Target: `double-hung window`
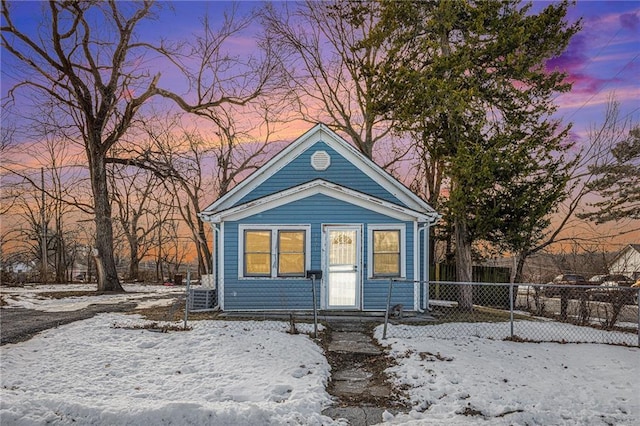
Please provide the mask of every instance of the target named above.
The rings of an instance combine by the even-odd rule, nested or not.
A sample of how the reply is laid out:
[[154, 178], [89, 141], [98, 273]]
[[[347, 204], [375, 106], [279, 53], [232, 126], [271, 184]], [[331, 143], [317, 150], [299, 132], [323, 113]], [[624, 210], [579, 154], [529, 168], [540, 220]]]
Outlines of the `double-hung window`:
[[244, 230], [244, 276], [271, 276], [271, 232], [263, 230]]
[[404, 248], [405, 246], [404, 227], [385, 225], [374, 226], [369, 226], [369, 277], [375, 278], [401, 277], [405, 276], [404, 259]]
[[258, 226], [242, 225], [240, 232], [240, 271], [242, 271], [242, 277], [304, 277], [310, 263], [308, 258], [309, 246], [309, 226]]
[[306, 231], [302, 230], [278, 230], [278, 276], [305, 276], [305, 249]]

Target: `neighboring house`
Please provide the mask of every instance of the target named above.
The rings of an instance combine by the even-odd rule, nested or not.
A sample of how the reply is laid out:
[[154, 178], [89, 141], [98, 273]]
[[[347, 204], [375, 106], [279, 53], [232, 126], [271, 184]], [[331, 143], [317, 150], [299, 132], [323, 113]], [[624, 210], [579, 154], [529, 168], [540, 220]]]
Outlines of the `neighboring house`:
[[245, 180], [200, 213], [200, 217], [212, 225], [214, 256], [213, 279], [218, 292], [218, 306], [225, 311], [288, 310], [313, 310], [312, 286], [306, 271], [321, 271], [323, 277], [316, 282], [317, 305], [319, 309], [378, 311], [385, 310], [390, 279], [400, 278], [417, 282], [394, 287], [393, 303], [403, 305], [404, 310], [422, 310], [426, 305], [428, 296], [419, 281], [428, 279], [428, 243], [429, 229], [440, 217], [428, 204], [324, 125], [319, 124], [304, 134]]
[[609, 269], [609, 274], [622, 274], [630, 277], [634, 279], [640, 278], [640, 244], [629, 244], [614, 258]]

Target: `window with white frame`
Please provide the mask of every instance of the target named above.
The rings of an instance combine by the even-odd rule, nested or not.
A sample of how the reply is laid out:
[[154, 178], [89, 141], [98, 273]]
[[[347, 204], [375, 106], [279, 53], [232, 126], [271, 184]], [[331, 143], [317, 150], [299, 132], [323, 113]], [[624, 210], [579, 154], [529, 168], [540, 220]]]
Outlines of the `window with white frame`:
[[306, 230], [277, 230], [278, 238], [278, 276], [305, 276], [305, 250]]
[[239, 257], [241, 277], [269, 277], [273, 278], [282, 277], [304, 277], [310, 265], [309, 252], [309, 238], [310, 230], [308, 226], [301, 226], [297, 225], [287, 226], [241, 225], [239, 243], [240, 252]]
[[271, 276], [271, 232], [267, 230], [244, 230], [244, 276]]
[[405, 239], [405, 230], [404, 225], [368, 225], [368, 259], [369, 269], [368, 276], [371, 278], [380, 278], [405, 277], [405, 252], [406, 248]]

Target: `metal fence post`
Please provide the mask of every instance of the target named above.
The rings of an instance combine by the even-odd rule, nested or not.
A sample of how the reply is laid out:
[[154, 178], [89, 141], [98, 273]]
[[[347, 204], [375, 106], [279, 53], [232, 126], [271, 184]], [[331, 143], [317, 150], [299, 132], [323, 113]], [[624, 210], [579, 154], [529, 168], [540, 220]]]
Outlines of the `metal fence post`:
[[393, 279], [390, 279], [389, 284], [388, 295], [387, 300], [387, 304], [385, 312], [385, 317], [383, 331], [383, 339], [386, 339], [387, 333], [387, 327], [389, 316], [390, 304], [392, 292], [393, 283]]
[[186, 288], [185, 306], [184, 325], [184, 329], [186, 330], [187, 328], [188, 316], [190, 297], [190, 270], [187, 271]]
[[440, 263], [436, 263], [435, 268], [435, 282], [436, 280], [435, 289], [435, 297], [436, 299], [440, 299], [440, 283], [439, 285], [440, 277]]
[[316, 288], [315, 279], [316, 281], [316, 275], [312, 273], [311, 277], [312, 287], [313, 306], [314, 328], [314, 338], [318, 337], [317, 315]]
[[510, 309], [510, 334], [512, 340], [514, 336], [514, 302], [513, 287], [514, 287], [513, 283], [510, 283], [509, 289]]

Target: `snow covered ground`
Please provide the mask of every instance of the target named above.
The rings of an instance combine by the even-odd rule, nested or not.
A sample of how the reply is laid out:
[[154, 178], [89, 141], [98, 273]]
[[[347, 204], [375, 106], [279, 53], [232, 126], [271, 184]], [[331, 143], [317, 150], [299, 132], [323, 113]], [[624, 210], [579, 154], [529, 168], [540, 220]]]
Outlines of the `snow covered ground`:
[[193, 330], [162, 333], [147, 330], [119, 328], [144, 323], [140, 318], [118, 314], [105, 314], [47, 331], [26, 342], [2, 347], [0, 421], [2, 425], [64, 424], [121, 425], [231, 425], [330, 424], [332, 420], [321, 415], [322, 408], [331, 402], [325, 388], [330, 372], [321, 348], [305, 335], [286, 334], [287, 324], [281, 322], [279, 331], [276, 324], [257, 322], [201, 321], [192, 323]]
[[[287, 322], [218, 321], [191, 321], [192, 330], [161, 333], [131, 328], [148, 322], [135, 315], [104, 314], [40, 333], [29, 341], [0, 347], [0, 425], [64, 424], [153, 425], [321, 425], [341, 424], [321, 414], [322, 409], [332, 402], [325, 389], [331, 370], [319, 346], [306, 335], [289, 335]], [[475, 336], [456, 339], [433, 338], [425, 331], [413, 338], [391, 338], [381, 341], [399, 363], [388, 371], [407, 392], [413, 409], [409, 414], [384, 415], [390, 424], [584, 425], [640, 425], [640, 348], [589, 344], [515, 343]], [[13, 305], [45, 310], [78, 309], [84, 303], [96, 303], [96, 296], [53, 300], [37, 298], [38, 289], [18, 290], [3, 288], [3, 298]], [[184, 292], [184, 288], [144, 288], [146, 292]], [[139, 294], [129, 293], [118, 297], [141, 299]], [[380, 339], [382, 330], [379, 326], [375, 336]]]
[[61, 299], [42, 297], [42, 293], [76, 291], [80, 292], [84, 291], [88, 292], [96, 290], [96, 284], [52, 284], [50, 285], [37, 285], [21, 287], [0, 287], [0, 293], [4, 301], [11, 307], [19, 307], [48, 312], [74, 311], [85, 308], [91, 304], [112, 304], [126, 302], [137, 302], [139, 308], [168, 305], [172, 303], [174, 299], [145, 300], [152, 296], [168, 296], [185, 294], [185, 287], [138, 284], [122, 284], [127, 293], [117, 294], [91, 295], [61, 298]]
[[[427, 331], [422, 331], [419, 338], [389, 338], [381, 341], [383, 327], [377, 327], [375, 336], [386, 346], [399, 364], [387, 370], [396, 383], [406, 389], [413, 409], [409, 414], [387, 418], [393, 424], [448, 424], [534, 425], [640, 425], [640, 349], [596, 344], [519, 343], [474, 336], [455, 339], [430, 338]], [[447, 327], [450, 334], [452, 327], [464, 324], [445, 324], [426, 328]], [[485, 328], [490, 331], [496, 324], [490, 324]], [[543, 328], [549, 325], [537, 323]], [[484, 328], [479, 323], [478, 330]]]

